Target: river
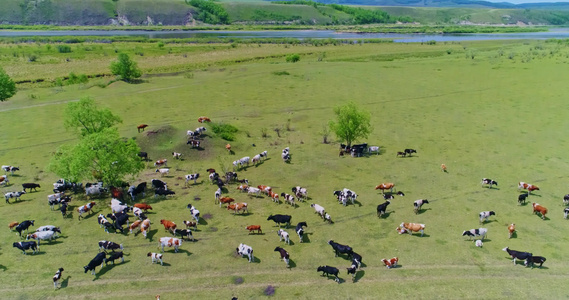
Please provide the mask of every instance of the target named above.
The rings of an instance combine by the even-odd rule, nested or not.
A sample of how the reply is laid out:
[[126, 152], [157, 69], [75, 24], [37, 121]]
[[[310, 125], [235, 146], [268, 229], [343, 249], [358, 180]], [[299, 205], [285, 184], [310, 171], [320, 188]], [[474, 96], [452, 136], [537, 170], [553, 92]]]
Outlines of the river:
[[201, 38], [205, 37], [222, 38], [290, 38], [305, 39], [309, 38], [320, 39], [391, 39], [395, 42], [420, 42], [433, 41], [442, 42], [463, 41], [486, 40], [523, 39], [562, 39], [569, 38], [569, 29], [563, 28], [556, 28], [546, 32], [516, 33], [484, 34], [404, 34], [382, 33], [352, 33], [338, 32], [331, 30], [308, 30], [258, 31], [168, 31], [118, 30], [109, 31], [95, 30], [59, 31], [20, 31], [0, 30], [0, 37], [48, 36], [144, 36], [150, 38]]

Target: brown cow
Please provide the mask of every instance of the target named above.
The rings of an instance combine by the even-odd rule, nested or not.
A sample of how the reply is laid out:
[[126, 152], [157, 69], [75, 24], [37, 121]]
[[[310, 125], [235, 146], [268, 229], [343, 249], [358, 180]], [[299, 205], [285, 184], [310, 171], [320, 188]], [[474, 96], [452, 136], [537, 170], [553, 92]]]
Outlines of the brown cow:
[[152, 210], [152, 208], [150, 205], [143, 203], [136, 203], [138, 204], [134, 204], [134, 208], [135, 207], [139, 208], [145, 211], [146, 213], [148, 209]]
[[251, 233], [256, 230], [257, 230], [257, 233], [262, 233], [261, 226], [262, 225], [250, 225], [245, 228], [250, 231], [248, 232]]
[[540, 190], [539, 187], [536, 186], [532, 184], [530, 184], [523, 182], [519, 182], [518, 186], [518, 190], [523, 189], [524, 189], [528, 190], [528, 194], [532, 194], [530, 193], [535, 190]]
[[509, 238], [512, 238], [513, 234], [515, 231], [515, 223], [514, 225], [513, 223], [509, 225], [508, 228], [509, 234]]
[[532, 203], [533, 209], [533, 213], [535, 213], [539, 212], [541, 215], [541, 217], [544, 221], [545, 219], [545, 214], [546, 216], [548, 209], [540, 205], [537, 203]]
[[140, 134], [141, 130], [141, 128], [143, 132], [145, 128], [149, 126], [146, 124], [141, 124], [137, 126], [137, 129]]
[[392, 191], [393, 193], [394, 183], [383, 183], [381, 184], [376, 186], [375, 189], [376, 190], [380, 189], [383, 192], [381, 193], [385, 193], [385, 190], [389, 189], [391, 193]]
[[18, 225], [19, 225], [19, 222], [14, 221], [14, 222], [9, 223], [9, 229], [11, 230]]
[[247, 203], [234, 203], [236, 204], [231, 204], [227, 206], [227, 209], [230, 210], [234, 210], [234, 214], [235, 214], [239, 211], [243, 210], [248, 212], [248, 210]]
[[225, 204], [231, 204], [231, 202], [236, 201], [232, 198], [228, 197], [221, 197], [219, 200], [219, 204], [221, 208], [222, 203]]
[[176, 229], [177, 225], [173, 222], [168, 220], [161, 219], [160, 222], [163, 226], [164, 225], [165, 230], [172, 231], [172, 232]]

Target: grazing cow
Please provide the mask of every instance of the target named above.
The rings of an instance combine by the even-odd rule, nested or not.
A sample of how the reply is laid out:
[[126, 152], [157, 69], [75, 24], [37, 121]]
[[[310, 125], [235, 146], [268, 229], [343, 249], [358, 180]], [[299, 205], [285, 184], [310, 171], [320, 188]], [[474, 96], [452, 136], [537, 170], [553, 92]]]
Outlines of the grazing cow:
[[359, 267], [361, 267], [362, 260], [362, 256], [357, 253], [353, 252], [352, 253], [352, 264], [356, 264]]
[[198, 177], [199, 179], [199, 173], [194, 173], [196, 174], [191, 174], [185, 175], [186, 182], [185, 180], [186, 187], [187, 186], [189, 181], [192, 180], [193, 180], [195, 185], [197, 182]]
[[26, 254], [25, 250], [32, 249], [33, 251], [32, 255], [33, 254], [35, 254], [38, 249], [35, 241], [31, 241], [29, 242], [17, 242], [13, 243], [13, 247], [15, 247], [23, 251], [23, 254], [26, 255]]
[[239, 185], [236, 189], [242, 191], [240, 192], [244, 192], [248, 191], [249, 186], [246, 184], [241, 184], [243, 185]]
[[197, 222], [190, 221], [184, 220], [183, 222], [187, 229], [188, 228], [193, 227], [196, 231], [197, 229]]
[[180, 159], [182, 155], [182, 153], [174, 152], [172, 152], [173, 158], [178, 159]]
[[177, 226], [174, 222], [167, 220], [161, 219], [160, 222], [164, 227], [165, 230], [173, 232], [176, 228]]
[[350, 268], [347, 268], [347, 275], [352, 274], [352, 280], [355, 281], [355, 279], [357, 271], [358, 266], [356, 262], [355, 264], [353, 260], [352, 259], [352, 264]]
[[245, 254], [246, 256], [247, 254], [249, 263], [250, 263], [254, 260], [253, 251], [252, 247], [249, 246], [245, 244], [241, 243], [237, 249], [236, 247], [237, 254], [241, 255], [242, 258]]
[[532, 268], [534, 267], [534, 263], [540, 263], [539, 268], [541, 268], [543, 264], [546, 260], [546, 258], [541, 256], [533, 256], [526, 258], [525, 262], [524, 263], [525, 266], [531, 265], [531, 269]]
[[483, 178], [481, 184], [482, 186], [486, 185], [489, 187], [487, 188], [492, 188], [493, 184], [494, 185], [498, 186], [498, 183], [495, 181], [491, 179], [485, 178]]
[[61, 205], [60, 210], [62, 214], [62, 215], [64, 218], [67, 217], [67, 210], [68, 206], [67, 202], [63, 202]]
[[[104, 227], [105, 232], [109, 233], [109, 228], [113, 228], [113, 224], [112, 224], [107, 220], [103, 214], [99, 214], [98, 219], [98, 223], [100, 224], [100, 228], [102, 228]], [[115, 231], [116, 233], [116, 230]]]
[[406, 155], [406, 153], [402, 151], [398, 151], [396, 155], [396, 157], [400, 156], [405, 157]]
[[222, 204], [228, 204], [228, 205], [232, 203], [230, 202], [236, 201], [232, 198], [228, 197], [223, 197], [219, 198], [219, 206], [221, 207]]
[[247, 190], [249, 196], [256, 195], [256, 196], [260, 196], [261, 194], [261, 190], [257, 188], [252, 187], [248, 187]]
[[[215, 193], [214, 195], [215, 197], [215, 201], [216, 205], [218, 203], [221, 196], [222, 192], [221, 188], [218, 188]], [[220, 206], [221, 208], [221, 204], [220, 202]]]
[[281, 156], [283, 161], [288, 163], [288, 161], [289, 163], [291, 159], [291, 155], [288, 153], [282, 153], [282, 155]]
[[407, 155], [412, 156], [412, 153], [416, 153], [418, 152], [414, 149], [405, 149], [404, 151]]
[[230, 144], [226, 144], [225, 146], [226, 150], [228, 150], [229, 153], [231, 153], [231, 145]]
[[[279, 202], [280, 204], [279, 197], [278, 193], [275, 193], [271, 191], [268, 194], [270, 198], [271, 196], [272, 201], [278, 204]], [[294, 206], [294, 202], [293, 202], [290, 204]]]
[[140, 229], [142, 233], [145, 238], [147, 237], [147, 234], [150, 229], [150, 224], [151, 224], [149, 219], [145, 219], [142, 223]]
[[234, 210], [234, 214], [235, 214], [240, 211], [243, 211], [243, 213], [247, 212], [248, 214], [248, 207], [247, 203], [235, 203], [227, 206], [227, 209], [230, 210]]
[[82, 218], [82, 214], [87, 212], [91, 213], [93, 206], [95, 206], [96, 203], [93, 201], [90, 202], [83, 206], [81, 206], [77, 208], [77, 212], [79, 213], [79, 217], [77, 218], [81, 219]]
[[266, 193], [268, 196], [271, 191], [272, 193], [272, 188], [270, 186], [262, 185], [258, 185], [258, 187], [257, 187], [261, 192], [262, 193]]
[[412, 235], [412, 232], [421, 232], [421, 238], [424, 234], [425, 224], [413, 223], [408, 223], [402, 222], [399, 227], [404, 228], [405, 228], [408, 233]]
[[514, 266], [516, 263], [516, 259], [523, 260], [530, 258], [534, 255], [533, 254], [528, 252], [523, 252], [514, 250], [510, 250], [509, 247], [507, 247], [502, 249], [502, 250], [508, 252], [508, 253], [513, 259]]
[[37, 232], [30, 234], [27, 235], [26, 240], [33, 239], [35, 239], [37, 242], [39, 247], [40, 243], [40, 240], [47, 240], [49, 239], [50, 241], [55, 237], [57, 236], [55, 232], [56, 231], [40, 231], [42, 232]]
[[53, 277], [54, 289], [57, 289], [58, 282], [61, 278], [62, 277], [62, 273], [64, 270], [63, 268], [59, 268], [56, 272], [54, 276]]
[[152, 187], [156, 189], [167, 189], [167, 185], [166, 182], [163, 181], [158, 179], [152, 179], [151, 182]]
[[95, 275], [96, 272], [95, 271], [96, 266], [101, 266], [102, 269], [103, 265], [103, 264], [106, 258], [106, 253], [104, 252], [100, 252], [91, 260], [87, 266], [84, 266], [85, 273], [87, 273], [87, 271], [92, 271], [92, 275]]
[[34, 226], [34, 224], [35, 220], [26, 220], [20, 223], [16, 226], [16, 230], [18, 233], [20, 237], [23, 230], [26, 230], [26, 233], [28, 233], [28, 230], [30, 226]]
[[13, 176], [15, 171], [19, 171], [20, 170], [19, 167], [9, 166], [4, 165], [3, 167], [2, 165], [2, 169], [6, 172], [11, 172], [11, 176], [12, 174]]
[[525, 193], [524, 194], [520, 194], [518, 197], [518, 203], [519, 205], [524, 204], [525, 204], [526, 198], [527, 198], [529, 194]]
[[473, 238], [480, 237], [481, 241], [482, 239], [483, 241], [486, 236], [487, 232], [487, 228], [480, 228], [476, 229], [473, 229], [465, 231], [464, 230], [462, 236], [468, 236], [470, 241]]
[[374, 152], [378, 154], [379, 156], [379, 151], [380, 147], [378, 146], [372, 146], [368, 147], [368, 153], [372, 153]]
[[[130, 207], [126, 205], [115, 203], [113, 204], [115, 205], [111, 204], [112, 213], [125, 212], [125, 213], [133, 209], [133, 207]], [[142, 211], [139, 209], [138, 208], [136, 209], [141, 211], [140, 212]], [[115, 200], [117, 199], [112, 199]]]
[[113, 252], [118, 249], [123, 250], [125, 250], [124, 249], [122, 244], [118, 244], [111, 241], [107, 241], [103, 240], [98, 242], [99, 248], [99, 253], [102, 249], [103, 251], [110, 250]]
[[161, 239], [160, 237], [160, 243], [159, 248], [161, 245], [162, 252], [164, 252], [164, 248], [165, 246], [170, 247], [174, 247], [176, 253], [178, 252], [178, 248], [182, 245], [182, 240], [177, 238], [166, 237], [162, 237]]
[[14, 221], [14, 222], [9, 223], [9, 229], [11, 230], [18, 225], [19, 225], [19, 222]]
[[441, 165], [441, 169], [443, 172], [447, 172], [447, 167], [444, 163], [442, 164]]
[[261, 158], [260, 154], [255, 155], [252, 159], [251, 162], [251, 163], [255, 164], [256, 166], [259, 162], [260, 164]]
[[154, 167], [167, 167], [167, 159], [162, 159], [158, 160], [154, 163]]
[[88, 187], [85, 188], [85, 195], [90, 198], [93, 194], [93, 196], [95, 195], [99, 196], [107, 191], [106, 189], [101, 186], [97, 185], [96, 186], [92, 186]]
[[430, 202], [426, 199], [422, 199], [414, 201], [414, 210], [415, 214], [418, 214], [421, 209], [421, 208], [423, 204], [427, 204]]
[[64, 193], [62, 191], [61, 193], [51, 194], [47, 196], [48, 200], [48, 204], [49, 204], [52, 210], [53, 210], [53, 206], [56, 204], [60, 204], [59, 205], [63, 202], [68, 202], [66, 201], [62, 201], [62, 199], [61, 199], [64, 195]]
[[306, 222], [303, 221], [298, 223], [295, 229], [296, 232], [299, 237], [300, 243], [304, 242], [303, 241], [304, 232], [304, 228], [302, 227], [308, 227]]
[[4, 185], [6, 186], [9, 182], [9, 181], [6, 175], [2, 175], [1, 177], [0, 175], [0, 185]]
[[335, 256], [337, 257], [339, 253], [346, 254], [348, 254], [349, 257], [351, 257], [353, 252], [351, 247], [346, 245], [344, 245], [337, 243], [332, 240], [330, 240], [329, 239], [328, 244], [332, 246], [332, 247], [335, 252]]
[[398, 257], [393, 257], [392, 259], [386, 260], [388, 259], [383, 259], [381, 260], [385, 265], [388, 269], [395, 268], [397, 267], [398, 261]]
[[280, 253], [280, 256], [286, 264], [287, 267], [289, 267], [289, 263], [290, 257], [289, 253], [284, 249], [280, 247], [277, 247], [273, 250]]
[[568, 219], [567, 218], [569, 214], [569, 208], [565, 208], [564, 211], [564, 219]]
[[541, 215], [541, 217], [544, 221], [545, 219], [545, 214], [546, 216], [548, 209], [540, 205], [537, 203], [532, 203], [533, 211], [533, 213], [535, 213], [539, 212]]
[[535, 190], [540, 190], [539, 187], [536, 186], [532, 184], [530, 184], [523, 182], [519, 182], [518, 186], [518, 190], [524, 189], [528, 191], [528, 194], [532, 194], [530, 193]]
[[145, 211], [143, 212], [147, 212], [147, 210], [152, 210], [153, 208], [149, 205], [145, 203], [137, 203], [132, 206], [143, 210]]
[[283, 240], [284, 239], [286, 243], [290, 245], [290, 240], [288, 232], [282, 229], [280, 229], [277, 232], [278, 237], [279, 235], [279, 242]]
[[266, 219], [268, 220], [272, 220], [279, 225], [279, 228], [283, 222], [284, 223], [285, 223], [287, 229], [290, 224], [290, 223], [292, 216], [288, 215], [285, 215], [277, 214], [275, 215], [271, 215]]
[[161, 169], [156, 169], [155, 173], [156, 172], [157, 173], [159, 172], [163, 178], [164, 175], [169, 175], [169, 168], [159, 168]]
[[310, 206], [314, 208], [315, 209], [315, 213], [319, 214], [323, 219], [325, 215], [325, 211], [324, 207], [321, 206], [317, 204], [311, 204]]
[[568, 194], [564, 196], [563, 199], [563, 204], [565, 205], [569, 204], [569, 194]]
[[475, 240], [475, 246], [478, 247], [482, 247], [483, 245], [483, 244], [482, 240]]
[[219, 174], [215, 172], [209, 174], [209, 178], [212, 183], [216, 182], [219, 178]]
[[264, 151], [263, 152], [259, 154], [261, 158], [266, 159], [268, 157], [268, 153], [266, 150]]
[[515, 224], [513, 223], [508, 226], [509, 235], [509, 239], [511, 239], [515, 231]]
[[58, 227], [51, 225], [45, 225], [36, 229], [36, 232], [49, 231], [54, 231], [56, 233], [61, 233], [61, 229]]
[[320, 266], [317, 268], [317, 272], [323, 272], [322, 276], [327, 276], [332, 275], [336, 276], [334, 280], [339, 283], [340, 282], [340, 278], [338, 276], [339, 271], [337, 268], [325, 265], [326, 266]]
[[256, 230], [258, 234], [262, 233], [261, 225], [250, 225], [245, 228], [248, 230], [249, 230], [249, 234]]
[[199, 123], [210, 122], [211, 122], [210, 118], [203, 116], [201, 117], [199, 117], [198, 120]]
[[164, 196], [166, 197], [170, 195], [175, 195], [175, 192], [171, 190], [163, 189], [156, 189], [155, 192], [155, 199], [158, 196]]
[[283, 197], [284, 201], [290, 203], [291, 205], [296, 207], [295, 203], [295, 199], [294, 196], [288, 194], [283, 192], [280, 196]]
[[156, 262], [160, 261], [160, 263], [163, 267], [163, 254], [150, 252], [146, 255], [149, 257], [151, 257], [152, 261], [152, 265], [153, 264]]
[[[200, 211], [198, 210], [190, 204], [188, 204], [187, 207], [189, 209], [192, 216], [196, 221], [198, 223], [199, 223]], [[245, 205], [246, 207], [246, 202]]]
[[296, 186], [291, 189], [292, 191], [295, 195], [299, 201], [302, 201], [302, 199], [306, 200], [308, 198], [307, 193], [307, 189], [299, 186]]
[[120, 258], [122, 263], [123, 261], [124, 263], [124, 256], [123, 252], [119, 251], [117, 252], [113, 252], [109, 254], [109, 258], [106, 258], [105, 261], [105, 265], [107, 265], [110, 260], [114, 266], [114, 262], [115, 260]]
[[331, 218], [331, 216], [327, 213], [325, 213], [324, 221], [326, 221], [330, 223], [330, 224], [334, 223]]
[[24, 191], [20, 191], [18, 192], [9, 192], [5, 194], [6, 203], [9, 203], [9, 199], [14, 198], [16, 200], [21, 200], [20, 196], [27, 193]]
[[142, 159], [146, 161], [150, 160], [149, 159], [148, 157], [148, 153], [146, 152], [142, 152], [142, 151], [138, 153], [137, 156]]
[[129, 219], [129, 215], [125, 213], [110, 213], [112, 214], [108, 214], [107, 217], [111, 218], [114, 222], [115, 231], [118, 230], [122, 233], [123, 233], [123, 229], [122, 226], [126, 224], [128, 227]]
[[148, 125], [146, 124], [141, 124], [137, 126], [137, 129], [140, 134], [141, 130], [141, 128], [143, 132], [147, 126], [148, 128]]
[[147, 186], [147, 184], [146, 182], [142, 182], [135, 187], [136, 186], [130, 186], [128, 190], [128, 194], [131, 196], [133, 203], [136, 199], [136, 197], [138, 194], [142, 194], [144, 198], [145, 194], [145, 190]]
[[193, 148], [198, 148], [200, 147], [200, 143], [202, 143], [198, 140], [191, 140], [187, 141], [187, 143], [188, 144]]
[[174, 236], [181, 235], [179, 236], [183, 239], [185, 236], [189, 241], [191, 237], [191, 240], [194, 241], [194, 238], [192, 233], [191, 230], [187, 229], [175, 229], [174, 232]]
[[136, 220], [136, 221], [129, 225], [129, 234], [133, 233], [133, 230], [137, 228], [141, 225], [142, 221], [140, 220]]
[[376, 190], [380, 189], [381, 190], [383, 194], [385, 194], [385, 190], [389, 189], [392, 194], [394, 187], [394, 183], [383, 183], [376, 186], [375, 189]]
[[29, 189], [31, 193], [31, 189], [34, 189], [34, 191], [37, 191], [37, 188], [41, 188], [40, 184], [32, 183], [23, 183], [22, 185], [24, 192], [27, 189]]
[[495, 212], [493, 211], [482, 211], [484, 212], [480, 212], [479, 217], [479, 223], [481, 224], [487, 221], [490, 216], [495, 215]]
[[234, 181], [238, 180], [238, 174], [236, 172], [232, 172], [230, 171], [225, 173], [225, 179], [226, 183], [234, 182]]
[[386, 213], [386, 209], [390, 202], [388, 199], [387, 201], [377, 206], [377, 216], [380, 217], [384, 214]]

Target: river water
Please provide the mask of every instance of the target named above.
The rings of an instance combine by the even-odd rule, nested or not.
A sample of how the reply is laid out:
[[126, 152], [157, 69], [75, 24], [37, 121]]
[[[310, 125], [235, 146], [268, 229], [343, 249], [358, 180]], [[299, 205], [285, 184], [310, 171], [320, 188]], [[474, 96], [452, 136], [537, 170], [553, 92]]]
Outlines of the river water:
[[206, 37], [219, 38], [241, 38], [245, 39], [254, 38], [288, 38], [305, 39], [309, 38], [318, 39], [391, 39], [395, 42], [422, 42], [433, 41], [442, 42], [463, 41], [486, 40], [523, 39], [562, 39], [569, 38], [569, 29], [563, 28], [556, 28], [546, 32], [518, 33], [484, 34], [404, 34], [382, 33], [350, 33], [338, 32], [331, 30], [295, 30], [273, 31], [166, 31], [121, 30], [109, 31], [94, 30], [90, 31], [86, 30], [70, 31], [18, 31], [0, 30], [0, 37], [48, 36], [144, 36], [150, 38], [202, 38]]

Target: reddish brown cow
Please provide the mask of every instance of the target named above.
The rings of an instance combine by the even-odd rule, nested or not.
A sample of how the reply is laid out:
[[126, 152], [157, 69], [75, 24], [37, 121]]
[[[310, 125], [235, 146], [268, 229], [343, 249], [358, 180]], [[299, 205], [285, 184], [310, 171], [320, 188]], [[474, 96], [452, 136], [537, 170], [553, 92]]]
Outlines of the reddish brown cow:
[[149, 126], [146, 124], [141, 124], [137, 126], [137, 129], [140, 134], [141, 130], [141, 128], [143, 132], [145, 128]]
[[163, 226], [164, 225], [165, 230], [174, 232], [173, 231], [175, 230], [177, 226], [174, 222], [167, 220], [162, 219], [160, 222]]
[[146, 213], [148, 209], [152, 210], [152, 208], [150, 205], [143, 203], [136, 203], [138, 204], [134, 204], [134, 208], [135, 207], [139, 208], [145, 211]]
[[262, 233], [261, 226], [259, 225], [250, 225], [245, 228], [250, 231], [248, 232], [251, 233], [256, 230], [257, 230], [257, 233]]
[[532, 203], [533, 209], [533, 213], [535, 213], [539, 212], [541, 215], [541, 217], [544, 221], [545, 219], [545, 214], [546, 216], [548, 209], [540, 205], [537, 203]]
[[19, 225], [19, 222], [14, 221], [14, 222], [9, 223], [9, 226], [10, 230], [11, 230], [18, 225]]
[[210, 118], [203, 116], [201, 117], [199, 117], [198, 120], [199, 123], [210, 122], [211, 122]]
[[530, 193], [535, 190], [540, 190], [539, 187], [536, 186], [532, 184], [530, 184], [523, 182], [519, 182], [518, 186], [518, 190], [523, 189], [529, 190], [528, 191], [528, 193]]
[[234, 210], [234, 214], [241, 210], [246, 211], [248, 212], [247, 205], [247, 203], [234, 203], [236, 204], [231, 204], [227, 206], [227, 209], [230, 210]]
[[375, 189], [376, 190], [380, 189], [383, 192], [381, 193], [385, 193], [385, 190], [389, 189], [391, 193], [392, 191], [393, 193], [394, 183], [383, 183], [381, 184], [376, 186]]
[[225, 204], [229, 204], [234, 201], [236, 201], [232, 198], [228, 197], [221, 197], [219, 200], [220, 206], [221, 208], [222, 203]]

